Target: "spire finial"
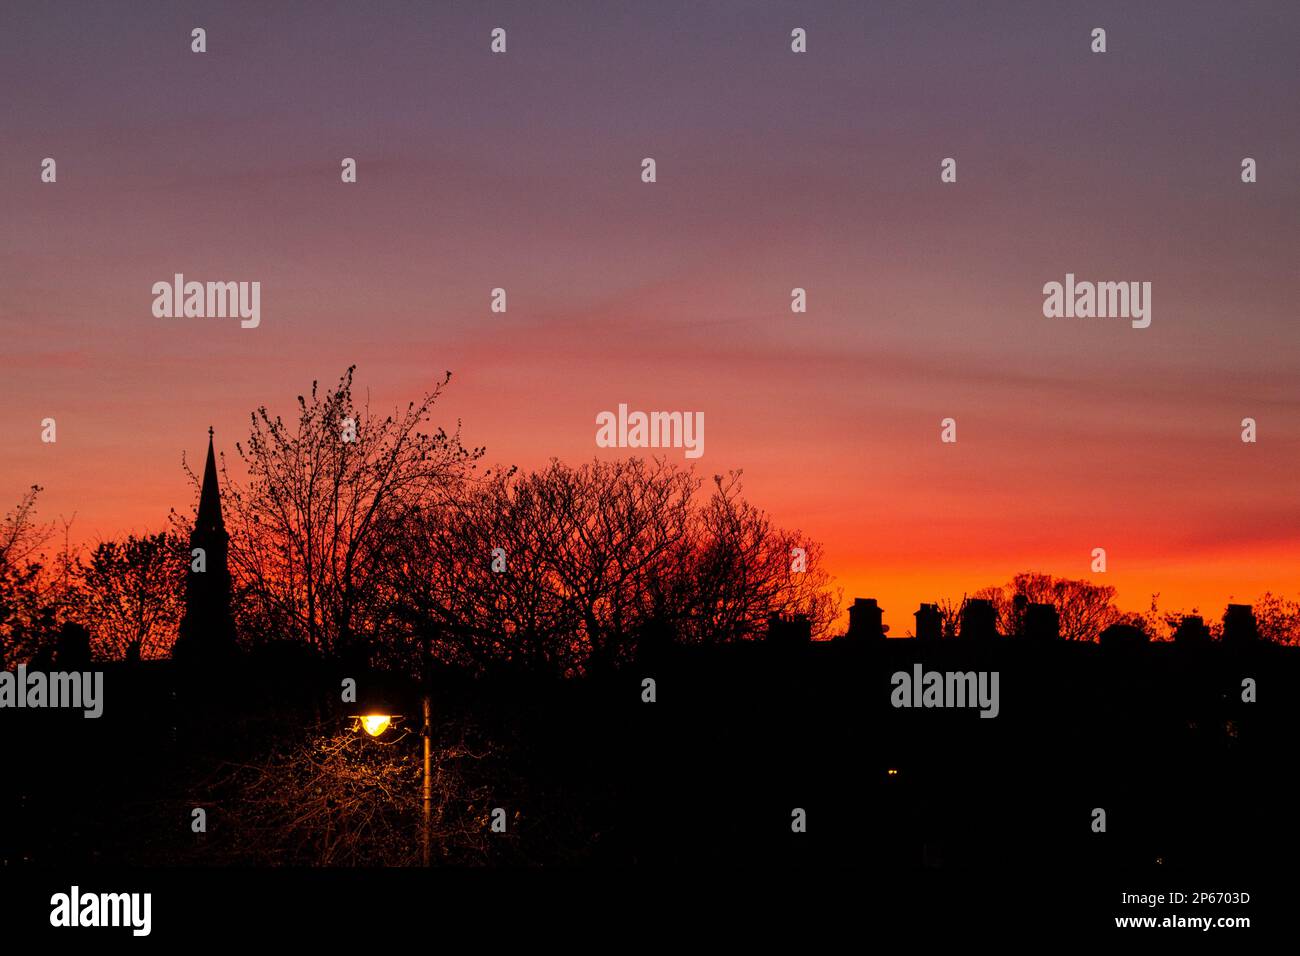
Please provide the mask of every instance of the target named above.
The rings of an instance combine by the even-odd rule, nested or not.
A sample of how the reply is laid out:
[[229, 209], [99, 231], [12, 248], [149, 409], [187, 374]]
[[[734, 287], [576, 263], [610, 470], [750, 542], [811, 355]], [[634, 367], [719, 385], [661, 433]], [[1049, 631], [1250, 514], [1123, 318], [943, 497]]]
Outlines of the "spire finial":
[[209, 435], [210, 439], [213, 437], [214, 431], [213, 427], [211, 425], [209, 428]]

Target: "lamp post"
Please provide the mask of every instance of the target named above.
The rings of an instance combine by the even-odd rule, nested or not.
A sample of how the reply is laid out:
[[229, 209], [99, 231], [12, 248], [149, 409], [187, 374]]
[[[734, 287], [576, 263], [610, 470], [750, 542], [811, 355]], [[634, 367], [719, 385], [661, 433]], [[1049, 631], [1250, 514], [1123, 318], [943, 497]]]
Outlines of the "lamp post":
[[[427, 688], [422, 695], [423, 778], [422, 789], [423, 817], [422, 853], [422, 866], [429, 867], [431, 860], [432, 775], [431, 742], [431, 701]], [[382, 713], [369, 713], [356, 716], [357, 725], [353, 726], [373, 738], [381, 737], [401, 719], [401, 715]]]
[[[431, 866], [432, 794], [432, 771], [430, 669], [430, 639], [427, 635], [422, 639], [421, 656], [421, 681], [423, 757], [422, 808], [423, 816], [422, 849], [422, 866], [427, 867]], [[400, 719], [400, 715], [384, 713], [367, 713], [357, 717], [359, 727], [372, 738], [378, 738]]]
[[431, 768], [431, 702], [428, 687], [426, 682], [422, 697], [423, 725], [423, 820], [422, 865], [426, 868], [430, 866], [431, 858], [432, 775]]

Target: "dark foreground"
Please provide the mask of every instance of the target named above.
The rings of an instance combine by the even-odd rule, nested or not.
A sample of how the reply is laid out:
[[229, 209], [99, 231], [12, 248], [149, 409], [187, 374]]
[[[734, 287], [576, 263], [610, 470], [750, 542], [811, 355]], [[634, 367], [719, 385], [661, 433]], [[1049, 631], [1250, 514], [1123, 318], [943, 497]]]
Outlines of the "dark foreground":
[[[432, 696], [437, 779], [435, 864], [852, 867], [883, 875], [910, 870], [1067, 873], [1188, 867], [1256, 873], [1293, 865], [1299, 830], [1295, 811], [1298, 652], [1272, 646], [1183, 648], [1162, 644], [1123, 649], [1061, 643], [1036, 646], [1004, 640], [984, 645], [903, 641], [782, 648], [766, 644], [669, 651], [605, 677], [545, 683], [520, 676], [480, 679], [435, 672]], [[362, 691], [379, 686], [409, 733], [376, 743], [353, 731], [349, 716], [366, 707], [338, 702], [339, 672], [311, 660], [267, 658], [223, 675], [185, 675], [166, 663], [109, 666], [102, 719], [45, 711], [4, 712], [6, 781], [0, 799], [0, 857], [6, 867], [94, 865], [405, 865], [420, 862], [420, 741], [416, 687], [363, 674]], [[999, 672], [998, 715], [981, 719], [977, 708], [894, 708], [891, 674], [924, 670]], [[325, 762], [300, 741], [331, 737], [346, 745]], [[297, 803], [337, 784], [304, 821]], [[1241, 700], [1245, 678], [1256, 680], [1257, 702]], [[206, 832], [194, 833], [194, 808], [206, 813]], [[655, 679], [655, 702], [644, 702], [646, 677]]]

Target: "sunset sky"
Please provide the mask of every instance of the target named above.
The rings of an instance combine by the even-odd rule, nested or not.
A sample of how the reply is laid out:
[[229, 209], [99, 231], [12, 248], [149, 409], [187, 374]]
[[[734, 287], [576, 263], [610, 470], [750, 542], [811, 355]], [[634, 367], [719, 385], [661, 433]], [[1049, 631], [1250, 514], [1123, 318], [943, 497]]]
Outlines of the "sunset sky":
[[[1300, 134], [1299, 5], [1288, 3], [790, 3], [645, 3], [183, 3], [58, 3], [0, 8], [0, 317], [5, 341], [0, 413], [0, 511], [40, 482], [44, 518], [77, 514], [73, 532], [86, 540], [163, 527], [168, 509], [193, 504], [180, 454], [201, 455], [210, 423], [228, 453], [259, 402], [286, 413], [315, 377], [331, 384], [350, 363], [377, 407], [404, 403], [453, 370], [441, 417], [496, 462], [528, 466], [624, 453], [595, 448], [595, 414], [618, 407], [705, 412], [704, 476], [743, 467], [747, 497], [821, 542], [846, 598], [878, 597], [895, 634], [909, 630], [917, 603], [968, 593], [1029, 568], [1116, 585], [1124, 608], [1200, 609], [1211, 617], [1268, 589], [1300, 598]], [[261, 327], [242, 330], [237, 319], [154, 318], [150, 287], [180, 271], [189, 279], [262, 282]], [[1042, 286], [1070, 272], [1083, 280], [1152, 282], [1152, 320], [1044, 318]], [[508, 30], [508, 53], [489, 54], [489, 31]], [[507, 289], [509, 313], [489, 312], [490, 289]], [[790, 313], [791, 288], [807, 288], [808, 314]], [[1092, 548], [1107, 548], [1110, 571], [1090, 574]], [[358, 159], [358, 183], [340, 183], [342, 157]], [[1089, 52], [1092, 28], [1107, 29], [1108, 53]], [[957, 158], [958, 182], [939, 182], [942, 158]], [[942, 418], [957, 419], [957, 444], [939, 442]], [[1258, 183], [1241, 183], [1242, 157], [1258, 160]], [[207, 54], [189, 52], [193, 27], [207, 29]], [[808, 30], [808, 53], [790, 52], [792, 28]], [[658, 182], [640, 182], [641, 158], [656, 158]], [[1246, 416], [1258, 420], [1258, 444], [1239, 440]], [[57, 419], [58, 443], [40, 442], [44, 417]], [[45, 156], [57, 160], [57, 183], [39, 181]]]

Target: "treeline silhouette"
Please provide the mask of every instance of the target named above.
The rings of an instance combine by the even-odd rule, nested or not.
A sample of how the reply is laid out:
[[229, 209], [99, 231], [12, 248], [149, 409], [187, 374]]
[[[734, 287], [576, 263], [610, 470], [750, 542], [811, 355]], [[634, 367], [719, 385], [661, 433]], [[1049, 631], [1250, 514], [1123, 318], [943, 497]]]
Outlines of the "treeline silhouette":
[[[594, 461], [574, 466], [555, 461], [537, 472], [482, 468], [484, 451], [429, 423], [450, 374], [419, 400], [384, 416], [354, 402], [352, 367], [330, 389], [314, 384], [288, 421], [261, 406], [250, 417], [250, 435], [235, 446], [241, 469], [221, 469], [235, 620], [245, 648], [288, 642], [321, 655], [373, 666], [413, 666], [426, 647], [438, 663], [473, 669], [522, 668], [569, 676], [618, 667], [646, 642], [729, 643], [764, 636], [771, 616], [806, 620], [810, 638], [830, 637], [841, 606], [818, 543], [775, 525], [765, 512], [742, 498], [739, 472], [704, 479], [665, 460]], [[0, 665], [51, 657], [60, 640], [87, 640], [99, 660], [168, 657], [182, 619], [192, 520], [171, 511], [167, 530], [100, 542], [84, 553], [69, 547], [66, 523], [62, 550], [45, 557], [56, 529], [35, 519], [35, 485], [0, 525]], [[1155, 641], [1173, 637], [1187, 615], [1151, 608], [1140, 615], [1119, 610], [1113, 588], [1029, 571], [1002, 586], [934, 603], [943, 637], [955, 637], [972, 600], [990, 605], [998, 634], [1015, 634], [1022, 604], [1054, 606], [1062, 639], [1092, 641], [1117, 624]], [[1300, 604], [1267, 593], [1253, 606], [1261, 637], [1279, 643], [1300, 643]], [[1212, 621], [1206, 639], [1220, 636]]]
[[[805, 616], [816, 634], [826, 633], [839, 611], [818, 543], [775, 525], [767, 514], [742, 498], [739, 472], [705, 479], [664, 460], [594, 461], [574, 466], [555, 461], [536, 472], [482, 468], [483, 451], [428, 423], [449, 375], [420, 400], [384, 416], [354, 402], [351, 368], [334, 387], [299, 396], [291, 423], [261, 407], [251, 417], [249, 438], [236, 444], [240, 475], [222, 464], [222, 504], [229, 541], [234, 616], [245, 648], [288, 642], [330, 658], [377, 666], [411, 665], [425, 648], [441, 663], [475, 669], [503, 666], [572, 675], [616, 667], [644, 641], [669, 638], [689, 643], [729, 642], [762, 636], [770, 614]], [[6, 519], [0, 561], [0, 654], [7, 665], [30, 659], [69, 626], [88, 628], [95, 655], [103, 659], [167, 657], [182, 616], [191, 521], [172, 512], [168, 531], [100, 543], [84, 557], [67, 549], [48, 562], [41, 551], [54, 531], [34, 521], [35, 487]]]

